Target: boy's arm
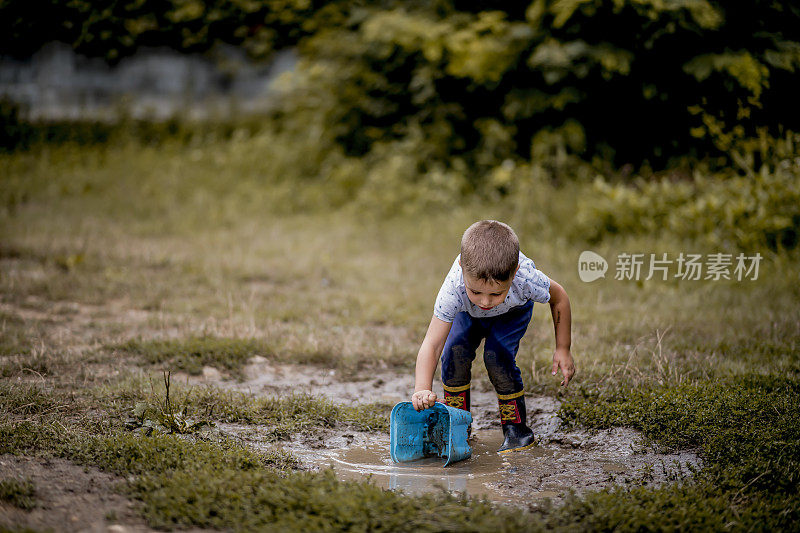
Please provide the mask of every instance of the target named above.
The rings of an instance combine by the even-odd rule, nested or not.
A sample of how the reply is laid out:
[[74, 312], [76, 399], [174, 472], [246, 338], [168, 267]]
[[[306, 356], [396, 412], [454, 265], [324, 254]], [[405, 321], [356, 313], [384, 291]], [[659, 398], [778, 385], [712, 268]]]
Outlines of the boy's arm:
[[553, 358], [552, 374], [556, 375], [559, 367], [564, 378], [560, 384], [566, 387], [571, 379], [575, 372], [574, 363], [570, 352], [571, 340], [571, 312], [569, 299], [567, 293], [561, 285], [550, 279], [550, 306], [553, 319], [556, 346]]
[[432, 407], [436, 401], [436, 395], [432, 390], [433, 375], [452, 324], [441, 320], [433, 316], [430, 323], [424, 339], [419, 350], [416, 362], [415, 381], [415, 391], [412, 396], [412, 404], [417, 411]]

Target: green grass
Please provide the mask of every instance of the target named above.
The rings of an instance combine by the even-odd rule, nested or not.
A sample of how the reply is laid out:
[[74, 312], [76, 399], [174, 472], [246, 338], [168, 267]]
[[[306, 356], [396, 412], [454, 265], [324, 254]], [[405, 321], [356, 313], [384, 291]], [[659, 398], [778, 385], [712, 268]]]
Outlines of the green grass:
[[[650, 440], [665, 449], [698, 449], [705, 464], [689, 483], [659, 488], [654, 491], [608, 492], [587, 496], [586, 501], [576, 503], [591, 523], [601, 517], [611, 519], [616, 513], [623, 523], [636, 524], [660, 507], [665, 529], [691, 529], [790, 530], [800, 517], [800, 498], [797, 491], [800, 480], [800, 406], [797, 400], [800, 389], [800, 379], [774, 376], [756, 376], [751, 374], [723, 380], [711, 380], [674, 387], [618, 387], [613, 390], [584, 391], [563, 404], [560, 415], [569, 423], [598, 428], [621, 426], [637, 428]], [[625, 513], [625, 503], [646, 513], [636, 520]]]
[[[254, 453], [229, 439], [187, 439], [179, 435], [157, 434], [149, 436], [96, 426], [64, 426], [45, 413], [38, 423], [28, 421], [0, 423], [0, 453], [51, 453], [127, 477], [126, 492], [142, 502], [142, 511], [152, 526], [167, 528], [194, 526], [244, 530], [289, 528], [293, 526], [392, 530], [411, 522], [424, 531], [494, 528], [500, 531], [642, 530], [720, 529], [749, 530], [753, 528], [788, 529], [798, 518], [797, 478], [787, 477], [797, 467], [797, 449], [780, 445], [797, 441], [796, 429], [769, 422], [796, 416], [797, 385], [782, 381], [746, 381], [742, 383], [724, 383], [704, 394], [694, 388], [652, 395], [643, 401], [623, 401], [625, 393], [607, 404], [624, 406], [613, 411], [618, 419], [602, 417], [595, 398], [565, 409], [566, 417], [583, 409], [585, 424], [600, 427], [637, 421], [646, 434], [665, 446], [701, 445], [708, 465], [695, 477], [657, 488], [612, 489], [568, 499], [561, 507], [546, 507], [532, 514], [442, 496], [407, 497], [382, 490], [367, 483], [341, 483], [330, 472], [315, 474], [292, 472], [292, 463], [281, 456]], [[743, 411], [766, 426], [755, 433], [740, 424]], [[741, 398], [741, 388], [750, 393]]]
[[358, 431], [388, 431], [388, 416], [391, 406], [386, 404], [339, 405], [324, 397], [307, 394], [294, 394], [282, 396], [261, 396], [209, 386], [201, 387], [187, 387], [176, 383], [170, 385], [169, 393], [161, 381], [146, 381], [140, 378], [114, 386], [97, 389], [92, 401], [95, 405], [102, 406], [114, 412], [117, 417], [134, 417], [129, 423], [135, 425], [145, 425], [147, 421], [154, 422], [161, 426], [168, 426], [165, 421], [177, 416], [199, 423], [225, 422], [258, 425], [261, 439], [267, 441], [284, 440], [298, 434], [311, 434], [330, 428], [345, 428]]
[[[301, 529], [305, 530], [344, 529], [395, 531], [411, 525], [422, 531], [439, 531], [456, 527], [490, 528], [505, 531], [523, 527], [525, 519], [513, 510], [494, 509], [488, 504], [461, 500], [445, 495], [408, 498], [376, 487], [368, 482], [339, 482], [330, 471], [319, 473], [291, 472], [275, 468], [273, 461], [227, 440], [213, 442], [189, 441], [174, 435], [154, 435], [149, 437], [136, 434], [114, 432], [98, 435], [72, 429], [63, 430], [52, 426], [39, 432], [51, 434], [48, 442], [32, 436], [35, 446], [19, 447], [17, 451], [48, 451], [84, 464], [89, 464], [126, 477], [128, 493], [142, 502], [142, 511], [151, 526], [168, 529], [194, 526], [240, 531]], [[33, 434], [37, 429], [25, 424], [0, 425], [0, 434]]]
[[327, 399], [306, 394], [297, 394], [279, 397], [254, 397], [243, 393], [231, 392], [224, 393], [210, 388], [200, 390], [185, 400], [197, 409], [207, 412], [217, 420], [250, 424], [267, 424], [273, 426], [265, 435], [272, 439], [283, 439], [295, 434], [322, 428], [344, 427], [359, 431], [388, 432], [389, 427], [387, 414], [392, 406], [385, 404], [338, 405]]
[[697, 448], [708, 465], [703, 474], [713, 478], [718, 483], [729, 483], [755, 491], [790, 492], [800, 480], [800, 425], [793, 421], [800, 419], [800, 405], [797, 400], [800, 389], [800, 379], [748, 375], [719, 381], [708, 381], [674, 387], [634, 387], [602, 392], [588, 392], [572, 398], [562, 406], [561, 415], [566, 421], [599, 428], [624, 426], [638, 428], [652, 441], [669, 449]]
[[41, 387], [24, 384], [18, 385], [8, 381], [0, 381], [0, 409], [4, 416], [14, 416], [18, 417], [33, 416], [38, 416], [55, 413], [67, 409], [66, 399], [44, 391]]
[[83, 425], [106, 424], [102, 427], [149, 427], [164, 431], [191, 433], [200, 428], [218, 422], [240, 423], [259, 426], [262, 440], [274, 442], [302, 434], [309, 435], [333, 428], [372, 432], [387, 432], [390, 404], [374, 404], [340, 405], [324, 397], [307, 394], [294, 394], [274, 397], [261, 396], [209, 386], [190, 387], [152, 377], [138, 375], [113, 385], [97, 387], [83, 391], [47, 390], [38, 385], [0, 381], [0, 408], [4, 418], [11, 421], [45, 419], [52, 416], [64, 416]]

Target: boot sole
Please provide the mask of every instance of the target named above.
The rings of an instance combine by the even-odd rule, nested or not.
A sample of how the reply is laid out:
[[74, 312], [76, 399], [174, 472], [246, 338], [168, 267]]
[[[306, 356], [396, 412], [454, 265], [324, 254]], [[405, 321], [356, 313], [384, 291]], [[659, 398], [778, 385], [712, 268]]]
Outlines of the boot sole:
[[534, 442], [527, 445], [520, 447], [503, 450], [498, 450], [498, 452], [496, 453], [505, 454], [527, 450], [535, 446], [537, 444]]

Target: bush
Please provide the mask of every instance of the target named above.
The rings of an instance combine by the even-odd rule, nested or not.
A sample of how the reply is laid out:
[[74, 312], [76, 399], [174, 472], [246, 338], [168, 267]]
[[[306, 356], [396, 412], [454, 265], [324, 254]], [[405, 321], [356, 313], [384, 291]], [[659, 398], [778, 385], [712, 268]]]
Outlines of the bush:
[[618, 183], [613, 184], [602, 178], [596, 178], [591, 191], [579, 200], [576, 234], [593, 243], [607, 236], [617, 234], [653, 234], [658, 231], [703, 242], [713, 247], [735, 247], [748, 250], [771, 249], [792, 249], [800, 245], [800, 156], [782, 159], [772, 165], [764, 164], [758, 172], [746, 168], [746, 175], [724, 176], [705, 176], [698, 172], [688, 181], [674, 181], [666, 177], [653, 180], [637, 179], [630, 185]]
[[[367, 7], [351, 0], [331, 2], [285, 1], [206, 3], [194, 0], [98, 2], [53, 0], [34, 2], [11, 0], [0, 5], [0, 54], [27, 56], [51, 40], [70, 43], [79, 54], [104, 57], [111, 64], [143, 47], [165, 46], [188, 53], [209, 53], [218, 43], [241, 47], [258, 59], [268, 58], [275, 49], [297, 45], [305, 59], [297, 69], [305, 83], [289, 95], [287, 109], [303, 107], [324, 116], [323, 125], [349, 155], [364, 155], [378, 143], [390, 143], [421, 129], [430, 158], [450, 166], [452, 156], [462, 158], [480, 174], [512, 157], [532, 161], [554, 137], [572, 153], [614, 159], [616, 164], [648, 162], [662, 168], [678, 155], [726, 155], [717, 140], [721, 130], [745, 137], [755, 135], [757, 127], [800, 129], [800, 116], [794, 103], [800, 60], [800, 42], [791, 39], [800, 20], [800, 9], [789, 2], [746, 1], [733, 4], [709, 0], [677, 2], [591, 2], [540, 0], [511, 4], [490, 11], [481, 3], [443, 1], [432, 4], [391, 1]], [[305, 117], [289, 112], [287, 117], [305, 127]], [[45, 8], [50, 16], [37, 16]]]
[[311, 34], [299, 44], [305, 61], [297, 68], [300, 75], [318, 74], [289, 98], [310, 103], [334, 101], [328, 124], [338, 130], [337, 139], [349, 154], [364, 155], [377, 143], [395, 140], [420, 124], [429, 150], [438, 158], [464, 157], [470, 167], [484, 171], [510, 157], [536, 161], [543, 137], [556, 137], [571, 153], [613, 159], [617, 165], [647, 161], [661, 168], [680, 155], [725, 155], [716, 141], [720, 131], [735, 130], [737, 136], [753, 136], [761, 125], [776, 135], [780, 125], [797, 129], [800, 123], [789, 87], [794, 84], [800, 63], [800, 44], [784, 38], [800, 18], [800, 10], [782, 3], [748, 2], [725, 6], [705, 0], [678, 3], [621, 1], [610, 3], [537, 0], [488, 12], [481, 4], [440, 2], [435, 8], [392, 6], [354, 12], [348, 24]]

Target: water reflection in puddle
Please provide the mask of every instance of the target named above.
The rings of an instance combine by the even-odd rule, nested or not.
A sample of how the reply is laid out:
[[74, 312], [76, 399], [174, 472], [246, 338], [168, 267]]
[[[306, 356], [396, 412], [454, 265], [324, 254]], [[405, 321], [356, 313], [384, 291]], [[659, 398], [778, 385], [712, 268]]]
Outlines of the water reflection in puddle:
[[[524, 472], [528, 473], [536, 470], [537, 466], [553, 458], [557, 452], [536, 447], [522, 452], [503, 454], [496, 453], [502, 442], [502, 432], [497, 431], [476, 431], [470, 442], [473, 452], [471, 458], [444, 467], [445, 458], [429, 458], [407, 463], [394, 463], [390, 457], [388, 436], [377, 436], [361, 447], [352, 447], [345, 449], [328, 449], [288, 448], [291, 452], [307, 466], [332, 467], [340, 479], [363, 479], [368, 476], [375, 485], [385, 488], [415, 494], [445, 490], [501, 502], [514, 503], [515, 497], [499, 487]], [[551, 490], [538, 491], [526, 491], [526, 499], [557, 497], [558, 493]]]

